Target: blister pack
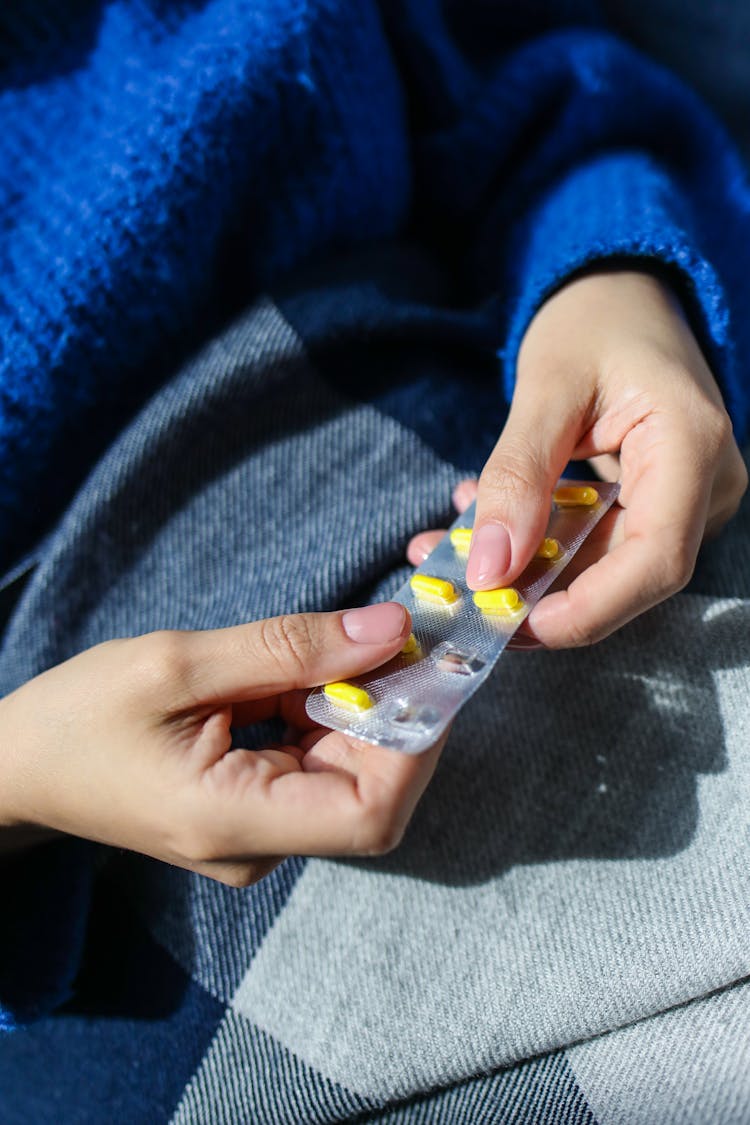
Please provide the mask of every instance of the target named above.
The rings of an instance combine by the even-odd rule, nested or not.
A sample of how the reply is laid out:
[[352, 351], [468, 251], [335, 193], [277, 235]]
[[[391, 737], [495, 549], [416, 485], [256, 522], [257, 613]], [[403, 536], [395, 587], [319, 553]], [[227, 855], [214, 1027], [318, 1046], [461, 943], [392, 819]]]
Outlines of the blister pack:
[[392, 599], [405, 605], [411, 613], [413, 630], [402, 652], [379, 669], [350, 681], [330, 683], [312, 691], [305, 705], [309, 716], [321, 725], [343, 731], [355, 737], [409, 753], [419, 753], [433, 744], [461, 707], [486, 679], [515, 631], [616, 499], [619, 485], [561, 480], [554, 493], [548, 529], [536, 555], [513, 587], [473, 593], [465, 583], [465, 570], [474, 515], [474, 504], [458, 518], [447, 535]]

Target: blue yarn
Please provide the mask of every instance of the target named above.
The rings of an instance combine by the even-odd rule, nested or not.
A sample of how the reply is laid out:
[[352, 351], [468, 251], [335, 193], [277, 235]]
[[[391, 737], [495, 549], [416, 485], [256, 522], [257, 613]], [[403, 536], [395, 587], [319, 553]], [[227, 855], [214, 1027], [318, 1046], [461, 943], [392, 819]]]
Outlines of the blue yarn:
[[369, 241], [415, 233], [455, 263], [463, 303], [495, 301], [497, 348], [505, 360], [505, 395], [511, 394], [518, 341], [536, 308], [570, 273], [599, 259], [636, 258], [669, 268], [719, 378], [740, 437], [747, 431], [748, 379], [737, 358], [750, 353], [742, 310], [748, 307], [749, 200], [744, 172], [721, 128], [682, 85], [602, 31], [588, 3], [512, 5], [465, 0], [361, 0], [186, 0], [178, 5], [148, 0], [67, 4], [20, 0], [0, 17], [0, 326], [0, 569], [9, 566], [48, 527], [94, 460], [137, 406], [224, 316], [300, 262]]

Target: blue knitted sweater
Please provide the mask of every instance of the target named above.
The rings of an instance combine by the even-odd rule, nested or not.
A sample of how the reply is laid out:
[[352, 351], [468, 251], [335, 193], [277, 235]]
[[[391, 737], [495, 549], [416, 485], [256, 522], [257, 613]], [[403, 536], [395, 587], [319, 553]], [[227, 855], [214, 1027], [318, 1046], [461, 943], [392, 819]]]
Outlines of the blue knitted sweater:
[[497, 350], [505, 362], [506, 395], [512, 386], [516, 350], [525, 327], [541, 301], [565, 276], [597, 259], [648, 259], [671, 271], [722, 386], [737, 428], [745, 430], [750, 395], [735, 356], [748, 353], [741, 308], [748, 308], [749, 194], [741, 167], [720, 127], [684, 87], [605, 32], [587, 3], [490, 4], [477, 0], [214, 0], [18, 1], [0, 12], [0, 567], [11, 566], [52, 523], [99, 452], [184, 353], [254, 293], [277, 282], [293, 265], [368, 241], [407, 237], [427, 242], [452, 265], [463, 303], [491, 303]]

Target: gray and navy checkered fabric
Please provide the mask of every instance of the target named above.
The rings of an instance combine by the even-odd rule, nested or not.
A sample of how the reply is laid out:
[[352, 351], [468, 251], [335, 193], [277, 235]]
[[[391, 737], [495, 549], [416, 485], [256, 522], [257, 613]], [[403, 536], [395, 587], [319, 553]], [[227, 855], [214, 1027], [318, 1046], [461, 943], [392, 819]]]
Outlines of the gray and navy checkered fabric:
[[[381, 860], [345, 861], [290, 859], [256, 887], [237, 891], [133, 855], [95, 852], [88, 926], [71, 996], [60, 1011], [0, 1040], [1, 1125], [291, 1125], [351, 1121], [392, 1125], [514, 1122], [550, 1125], [699, 1125], [750, 1122], [750, 891], [750, 510], [747, 506], [725, 536], [707, 549], [691, 588], [590, 651], [509, 654], [456, 724], [438, 771], [399, 850]], [[259, 303], [164, 386], [101, 462], [48, 542], [6, 632], [0, 658], [2, 691], [101, 639], [164, 627], [212, 628], [284, 611], [328, 608], [389, 595], [404, 578], [403, 547], [411, 533], [447, 520], [451, 488], [464, 472], [479, 468], [502, 421], [484, 322], [478, 314], [450, 314], [414, 295], [409, 307], [340, 280], [337, 299], [322, 303], [316, 286]], [[49, 848], [34, 891], [46, 902], [72, 895]], [[48, 938], [29, 936], [30, 964], [50, 957], [55, 918], [41, 911]]]

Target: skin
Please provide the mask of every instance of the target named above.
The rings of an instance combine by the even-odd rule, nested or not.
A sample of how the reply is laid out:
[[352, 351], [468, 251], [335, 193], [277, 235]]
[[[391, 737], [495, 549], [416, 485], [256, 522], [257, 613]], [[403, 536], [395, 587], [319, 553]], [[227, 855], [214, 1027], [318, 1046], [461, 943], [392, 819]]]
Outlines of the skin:
[[[607, 515], [565, 575], [570, 585], [541, 599], [522, 629], [527, 641], [555, 649], [592, 644], [685, 586], [692, 575], [701, 541], [719, 530], [736, 511], [749, 481], [718, 386], [671, 290], [654, 276], [628, 270], [590, 274], [566, 285], [543, 305], [526, 332], [519, 355], [516, 387], [507, 423], [477, 483], [464, 480], [453, 497], [461, 511], [477, 496], [477, 511], [466, 579], [474, 590], [511, 585], [530, 561], [545, 529], [553, 487], [570, 459], [587, 459], [603, 479], [621, 481], [620, 505]], [[445, 532], [420, 533], [409, 543], [408, 558], [418, 566]], [[489, 527], [489, 550], [483, 551], [477, 541], [484, 527]]]
[[[372, 855], [395, 847], [437, 763], [442, 744], [414, 758], [318, 728], [304, 716], [305, 688], [373, 669], [398, 653], [410, 631], [408, 613], [387, 603], [353, 612], [288, 616], [217, 631], [157, 633], [98, 646], [37, 677], [0, 702], [0, 851], [12, 851], [63, 832], [135, 850], [240, 887], [258, 880], [287, 855]], [[672, 293], [653, 276], [625, 271], [590, 275], [567, 284], [542, 307], [527, 331], [519, 356], [517, 384], [508, 422], [478, 482], [462, 482], [454, 497], [462, 509], [477, 495], [477, 515], [468, 572], [474, 589], [511, 584], [530, 560], [544, 532], [553, 487], [569, 458], [588, 458], [604, 478], [621, 480], [621, 506], [608, 514], [576, 558], [571, 582], [537, 604], [517, 642], [557, 648], [592, 643], [679, 589], [689, 580], [701, 541], [732, 517], [747, 486], [747, 476], [715, 381]], [[283, 744], [256, 751], [230, 750], [231, 728], [280, 715], [289, 727]], [[410, 542], [409, 558], [419, 564], [444, 532], [425, 532]], [[494, 551], [477, 551], [477, 532], [488, 525]]]
[[[442, 743], [421, 755], [407, 756], [316, 727], [304, 714], [307, 687], [369, 671], [400, 651], [410, 631], [409, 615], [402, 607], [387, 603], [365, 609], [371, 619], [396, 618], [398, 628], [388, 640], [349, 637], [342, 626], [344, 613], [292, 615], [216, 631], [159, 633], [101, 644], [33, 679], [0, 703], [4, 748], [0, 761], [0, 839], [6, 852], [62, 832], [141, 852], [239, 887], [258, 881], [287, 855], [378, 855], [396, 846], [436, 764]], [[285, 743], [256, 751], [230, 750], [231, 728], [280, 715], [288, 726]]]

